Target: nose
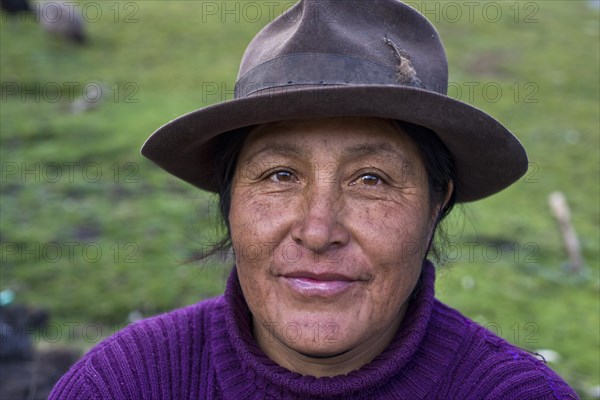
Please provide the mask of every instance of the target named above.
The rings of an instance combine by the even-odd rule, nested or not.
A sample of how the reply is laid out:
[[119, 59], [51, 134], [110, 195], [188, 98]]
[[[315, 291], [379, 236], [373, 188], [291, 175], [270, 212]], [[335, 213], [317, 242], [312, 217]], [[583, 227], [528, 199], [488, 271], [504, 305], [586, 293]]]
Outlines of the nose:
[[325, 185], [320, 185], [314, 187], [305, 194], [306, 195], [300, 219], [293, 224], [291, 230], [291, 236], [295, 243], [304, 247], [315, 253], [324, 253], [333, 249], [342, 247], [348, 243], [350, 239], [350, 233], [345, 225], [343, 220], [344, 202], [341, 193], [333, 187]]

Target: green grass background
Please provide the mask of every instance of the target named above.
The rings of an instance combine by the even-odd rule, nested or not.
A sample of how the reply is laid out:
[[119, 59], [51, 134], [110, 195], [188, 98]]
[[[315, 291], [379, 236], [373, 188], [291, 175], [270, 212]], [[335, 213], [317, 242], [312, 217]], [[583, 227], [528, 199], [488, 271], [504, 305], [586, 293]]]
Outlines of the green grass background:
[[[0, 115], [1, 199], [0, 239], [2, 246], [1, 289], [13, 289], [18, 302], [45, 307], [51, 311], [55, 330], [37, 334], [40, 342], [69, 342], [87, 348], [128, 321], [132, 310], [147, 316], [192, 303], [222, 292], [228, 263], [182, 263], [219, 235], [214, 198], [167, 175], [139, 155], [139, 147], [153, 130], [178, 115], [231, 97], [239, 61], [248, 42], [270, 18], [288, 8], [293, 2], [177, 1], [80, 2], [90, 17], [98, 19], [87, 24], [90, 46], [75, 48], [45, 36], [33, 18], [0, 21], [0, 60], [2, 95]], [[440, 272], [437, 287], [438, 297], [517, 345], [533, 351], [552, 348], [561, 357], [549, 364], [585, 397], [600, 384], [600, 316], [599, 93], [599, 12], [585, 1], [528, 1], [476, 2], [471, 14], [465, 2], [419, 2], [412, 2], [432, 19], [447, 46], [450, 66], [451, 95], [486, 110], [514, 131], [528, 151], [531, 163], [527, 176], [501, 194], [459, 208], [447, 223], [451, 243], [444, 254], [452, 262]], [[565, 192], [587, 265], [580, 275], [569, 274], [565, 269], [567, 258], [558, 229], [548, 207], [547, 196], [556, 189]], [[78, 96], [86, 83], [103, 84], [103, 101], [96, 109], [78, 114], [68, 113], [68, 82], [79, 83]], [[55, 84], [63, 89], [61, 101], [53, 101]], [[38, 85], [41, 95], [26, 92]]]

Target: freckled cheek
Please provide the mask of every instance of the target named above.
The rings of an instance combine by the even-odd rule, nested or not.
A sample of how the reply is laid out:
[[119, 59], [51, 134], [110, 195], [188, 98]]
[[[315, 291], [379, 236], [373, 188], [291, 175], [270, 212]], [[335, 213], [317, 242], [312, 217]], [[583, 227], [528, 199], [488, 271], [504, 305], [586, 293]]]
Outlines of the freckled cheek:
[[[368, 219], [374, 223], [356, 226], [355, 231], [363, 253], [373, 268], [374, 280], [369, 289], [368, 298], [363, 303], [370, 308], [371, 319], [374, 324], [393, 317], [409, 297], [418, 279], [424, 254], [425, 240], [425, 223], [416, 211], [395, 207], [387, 209], [381, 205], [377, 211], [377, 218]], [[369, 215], [368, 210], [364, 210], [364, 215]]]
[[399, 242], [407, 239], [403, 237], [394, 242], [390, 241], [379, 249], [378, 253], [375, 247], [369, 252], [368, 256], [374, 268], [374, 279], [368, 290], [368, 298], [363, 301], [370, 309], [370, 319], [373, 324], [379, 324], [393, 318], [409, 297], [418, 279], [421, 268], [421, 259], [410, 250], [407, 255], [406, 247]]
[[288, 203], [274, 199], [245, 196], [244, 192], [237, 192], [232, 198], [230, 218], [231, 235], [237, 262], [254, 266], [263, 265], [272, 259], [274, 251], [281, 241], [285, 239], [294, 214]]
[[424, 240], [425, 223], [418, 212], [407, 207], [386, 207], [380, 203], [373, 206], [361, 207], [353, 207], [352, 212], [348, 214], [348, 219], [357, 240], [365, 252], [377, 258], [378, 264], [389, 265], [402, 264], [405, 259], [401, 256], [411, 249], [417, 248]]
[[412, 268], [403, 270], [402, 273], [387, 278], [385, 283], [381, 283], [379, 287], [371, 292], [372, 298], [370, 299], [372, 308], [371, 317], [373, 325], [381, 325], [385, 326], [396, 317], [397, 313], [408, 300], [415, 286], [418, 279], [420, 269]]

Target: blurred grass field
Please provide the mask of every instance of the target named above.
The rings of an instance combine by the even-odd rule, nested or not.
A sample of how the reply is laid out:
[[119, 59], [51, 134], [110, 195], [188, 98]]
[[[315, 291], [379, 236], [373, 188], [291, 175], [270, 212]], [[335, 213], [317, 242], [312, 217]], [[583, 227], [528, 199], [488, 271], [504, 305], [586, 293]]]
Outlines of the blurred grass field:
[[[86, 47], [72, 47], [44, 35], [33, 16], [0, 21], [0, 61], [1, 99], [0, 122], [1, 195], [0, 239], [2, 247], [1, 290], [13, 289], [17, 301], [50, 309], [56, 327], [76, 326], [77, 335], [40, 334], [41, 341], [73, 342], [86, 348], [128, 321], [132, 314], [147, 316], [193, 303], [221, 292], [228, 272], [228, 263], [183, 263], [220, 235], [214, 196], [200, 192], [166, 174], [139, 155], [139, 148], [150, 133], [169, 120], [194, 109], [231, 98], [237, 70], [245, 46], [267, 21], [289, 7], [294, 2], [180, 1], [80, 2], [91, 20], [87, 26], [91, 42]], [[433, 20], [448, 50], [450, 69], [450, 95], [486, 110], [516, 133], [530, 155], [530, 170], [519, 182], [499, 195], [459, 208], [448, 222], [450, 242], [443, 255], [450, 263], [439, 273], [437, 289], [440, 298], [517, 345], [532, 351], [552, 349], [560, 356], [549, 364], [585, 397], [600, 385], [600, 114], [599, 13], [588, 1], [426, 2], [411, 2]], [[579, 275], [568, 274], [561, 235], [548, 207], [547, 196], [558, 189], [566, 194], [587, 266]], [[102, 87], [102, 101], [97, 108], [77, 115], [68, 111], [69, 96], [81, 97], [83, 88]], [[89, 333], [89, 325], [107, 329]]]

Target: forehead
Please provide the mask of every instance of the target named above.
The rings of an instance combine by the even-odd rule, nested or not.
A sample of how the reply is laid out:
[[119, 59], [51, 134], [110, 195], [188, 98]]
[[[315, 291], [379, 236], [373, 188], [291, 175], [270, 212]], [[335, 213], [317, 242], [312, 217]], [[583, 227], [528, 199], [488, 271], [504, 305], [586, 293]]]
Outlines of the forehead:
[[400, 161], [420, 159], [417, 147], [407, 134], [398, 127], [393, 121], [379, 118], [361, 117], [339, 117], [333, 118], [313, 119], [286, 121], [260, 125], [253, 129], [244, 142], [241, 153], [240, 158], [245, 159], [250, 159], [258, 155], [280, 154], [307, 158], [320, 151], [324, 151], [331, 155], [398, 157]]

